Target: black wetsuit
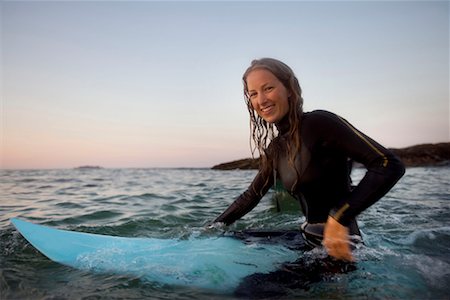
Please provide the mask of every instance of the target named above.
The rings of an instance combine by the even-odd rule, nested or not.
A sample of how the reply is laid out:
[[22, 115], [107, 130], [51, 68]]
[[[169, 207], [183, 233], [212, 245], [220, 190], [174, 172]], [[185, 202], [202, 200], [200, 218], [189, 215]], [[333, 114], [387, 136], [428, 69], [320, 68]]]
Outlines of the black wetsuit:
[[[289, 124], [287, 117], [276, 124], [279, 134], [272, 142], [268, 149], [268, 159], [273, 162], [273, 169], [265, 171], [261, 169], [247, 190], [236, 199], [215, 221], [230, 224], [243, 216], [253, 209], [274, 183], [275, 178], [281, 181], [288, 192], [300, 201], [302, 209], [308, 224], [326, 223], [329, 214], [342, 224], [349, 227], [352, 234], [359, 234], [354, 217], [385, 195], [402, 176], [405, 171], [403, 164], [395, 155], [359, 131], [342, 118], [332, 113], [325, 111], [314, 111], [302, 114], [301, 123], [301, 148], [295, 159], [297, 171], [289, 165], [287, 151], [287, 139]], [[351, 187], [349, 159], [363, 164], [367, 169], [365, 176], [355, 188]]]

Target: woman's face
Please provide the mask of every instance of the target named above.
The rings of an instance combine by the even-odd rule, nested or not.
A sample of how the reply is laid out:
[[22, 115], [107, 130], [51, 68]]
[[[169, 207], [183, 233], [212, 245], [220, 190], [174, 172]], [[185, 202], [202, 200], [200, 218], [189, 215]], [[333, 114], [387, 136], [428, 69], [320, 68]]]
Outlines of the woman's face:
[[283, 84], [278, 79], [275, 75], [269, 71], [264, 69], [255, 69], [248, 74], [246, 79], [248, 96], [252, 106], [259, 116], [269, 123], [275, 123], [280, 121], [289, 111], [289, 103], [288, 98], [290, 94]]

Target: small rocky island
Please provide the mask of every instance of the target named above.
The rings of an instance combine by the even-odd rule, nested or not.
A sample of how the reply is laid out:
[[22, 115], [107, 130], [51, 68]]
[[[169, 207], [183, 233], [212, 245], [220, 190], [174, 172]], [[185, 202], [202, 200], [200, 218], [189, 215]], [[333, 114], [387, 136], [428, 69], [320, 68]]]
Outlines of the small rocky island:
[[83, 166], [76, 167], [75, 169], [82, 170], [100, 169], [102, 169], [102, 167], [98, 166], [87, 165], [83, 165]]
[[[450, 165], [450, 143], [439, 143], [435, 144], [422, 144], [409, 147], [396, 149], [397, 148], [390, 148], [390, 150], [398, 156], [402, 160], [406, 167], [440, 166], [446, 166]], [[248, 158], [217, 165], [212, 167], [212, 169], [219, 170], [232, 170], [239, 169], [243, 170], [254, 169], [258, 169], [259, 163], [259, 159]]]

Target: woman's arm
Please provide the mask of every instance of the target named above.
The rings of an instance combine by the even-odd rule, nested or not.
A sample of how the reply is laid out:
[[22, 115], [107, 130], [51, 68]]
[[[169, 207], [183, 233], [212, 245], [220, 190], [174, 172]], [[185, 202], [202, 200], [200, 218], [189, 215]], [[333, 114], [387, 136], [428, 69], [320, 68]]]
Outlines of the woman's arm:
[[246, 191], [237, 198], [221, 215], [214, 220], [214, 222], [221, 222], [227, 225], [231, 224], [242, 217], [249, 212], [258, 204], [261, 199], [267, 192], [273, 183], [273, 178], [267, 174], [267, 172], [260, 171]]
[[330, 215], [325, 226], [323, 243], [329, 255], [342, 260], [352, 261], [353, 257], [351, 253], [347, 226], [350, 220], [377, 201], [387, 193], [403, 175], [405, 171], [404, 165], [394, 154], [370, 138], [359, 131], [344, 119], [331, 113], [323, 111], [315, 112], [314, 128], [320, 144], [342, 153], [356, 161], [361, 163], [367, 168], [367, 172], [360, 182], [352, 191], [347, 199], [341, 199], [337, 206], [330, 211]]
[[367, 172], [358, 185], [352, 191], [347, 199], [341, 199], [337, 206], [330, 211], [330, 216], [343, 225], [348, 225], [349, 221], [384, 196], [404, 174], [405, 170], [403, 163], [390, 151], [359, 131], [344, 119], [334, 114], [323, 111], [318, 111], [314, 121], [320, 143], [334, 151], [338, 151], [350, 158], [362, 164], [367, 168]]

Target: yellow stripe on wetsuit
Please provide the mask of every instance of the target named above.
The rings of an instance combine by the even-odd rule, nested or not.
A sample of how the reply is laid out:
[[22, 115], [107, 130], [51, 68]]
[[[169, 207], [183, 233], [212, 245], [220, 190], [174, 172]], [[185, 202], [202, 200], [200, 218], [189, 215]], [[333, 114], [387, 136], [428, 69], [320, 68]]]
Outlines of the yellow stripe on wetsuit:
[[359, 132], [349, 123], [346, 120], [339, 116], [336, 116], [346, 125], [362, 140], [371, 148], [378, 154], [382, 157], [383, 161], [383, 167], [386, 167], [388, 163], [388, 160], [385, 154], [383, 153], [371, 143]]

